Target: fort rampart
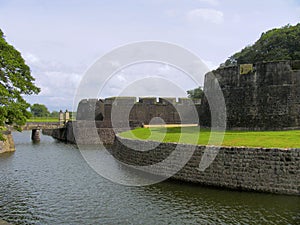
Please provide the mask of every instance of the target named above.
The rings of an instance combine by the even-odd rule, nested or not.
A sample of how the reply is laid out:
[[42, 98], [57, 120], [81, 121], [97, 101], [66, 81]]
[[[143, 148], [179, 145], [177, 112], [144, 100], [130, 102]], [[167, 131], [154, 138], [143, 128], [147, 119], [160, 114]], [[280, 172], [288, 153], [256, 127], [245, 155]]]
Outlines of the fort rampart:
[[[245, 72], [242, 65], [220, 68], [207, 74], [205, 78], [204, 91], [213, 93], [216, 90], [218, 82], [223, 93], [226, 105], [227, 123], [227, 128], [232, 129], [274, 130], [287, 129], [295, 129], [300, 128], [300, 60], [298, 61], [290, 61], [264, 62], [251, 65], [250, 69]], [[207, 99], [204, 97], [199, 114], [200, 124], [204, 126], [210, 126], [210, 111]]]
[[124, 118], [129, 121], [131, 127], [141, 126], [143, 124], [149, 124], [152, 118], [157, 117], [161, 118], [165, 123], [169, 124], [192, 123], [199, 123], [197, 112], [199, 111], [200, 104], [196, 104], [187, 98], [154, 98], [156, 97], [141, 98], [137, 101], [136, 97], [116, 97], [118, 98], [95, 99], [85, 99], [81, 100], [78, 106], [76, 120], [79, 121], [83, 120], [88, 121], [94, 121], [98, 122], [100, 127], [112, 127], [111, 121], [112, 119], [112, 111], [113, 107], [121, 111], [118, 114], [126, 113], [126, 109], [130, 112], [128, 118]]
[[[215, 159], [205, 171], [200, 171], [198, 168], [206, 146], [197, 146], [193, 155], [186, 165], [171, 178], [178, 180], [207, 185], [243, 190], [250, 190], [275, 193], [300, 195], [300, 149], [253, 148], [247, 147], [222, 147], [218, 149], [218, 153]], [[150, 151], [136, 151], [125, 146], [127, 145], [142, 149], [153, 145], [157, 146], [156, 142], [150, 141], [132, 140], [118, 137], [110, 153], [117, 159], [126, 164], [139, 166], [152, 165], [165, 159], [175, 149], [178, 144], [174, 143], [160, 143], [158, 147]], [[159, 175], [164, 171], [171, 174], [175, 166], [171, 164], [166, 164], [163, 168], [154, 166], [150, 168], [149, 173]], [[180, 154], [190, 151], [193, 146], [185, 144], [179, 144], [181, 148]], [[210, 149], [214, 150], [215, 147], [211, 146]]]

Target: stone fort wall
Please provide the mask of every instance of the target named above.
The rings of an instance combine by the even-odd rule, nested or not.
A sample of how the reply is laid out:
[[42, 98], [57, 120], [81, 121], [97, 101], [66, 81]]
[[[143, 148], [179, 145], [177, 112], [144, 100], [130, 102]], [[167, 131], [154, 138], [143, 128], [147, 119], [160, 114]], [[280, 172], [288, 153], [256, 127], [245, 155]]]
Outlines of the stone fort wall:
[[[227, 117], [227, 127], [231, 129], [271, 129], [287, 129], [300, 128], [300, 60], [296, 61], [286, 61], [259, 63], [253, 65], [253, 69], [246, 73], [241, 70], [242, 65], [229, 67], [220, 68], [210, 73], [206, 74], [204, 88], [205, 93], [212, 92], [217, 88], [216, 83], [218, 82], [224, 95], [226, 105]], [[200, 117], [201, 125], [210, 126], [210, 113], [208, 101], [205, 97], [202, 102]]]
[[[287, 61], [265, 62], [254, 64], [252, 69], [247, 72], [241, 71], [242, 65], [219, 68], [205, 75], [204, 93], [213, 93], [217, 87], [215, 83], [219, 83], [225, 99], [227, 119], [227, 128], [232, 129], [273, 130], [286, 129], [295, 129], [300, 128], [300, 60], [296, 61]], [[177, 99], [173, 98], [139, 98], [138, 102], [135, 97], [117, 97], [119, 98], [95, 99], [83, 99], [79, 104], [77, 112], [77, 120], [96, 120], [100, 127], [111, 127], [111, 112], [113, 105], [133, 105], [130, 111], [129, 119], [131, 127], [136, 127], [142, 124], [149, 124], [153, 117], [160, 117], [167, 123], [175, 124], [178, 123], [199, 123], [199, 121], [187, 120], [181, 121], [177, 110], [183, 112], [185, 118], [195, 118], [194, 112], [191, 107], [193, 104], [190, 99], [182, 98]], [[201, 104], [195, 104], [199, 120], [201, 126], [211, 126], [211, 114], [209, 105], [205, 96]]]
[[[165, 123], [169, 124], [192, 123], [199, 123], [199, 120], [193, 119], [198, 117], [198, 113], [200, 106], [199, 104], [194, 104], [190, 99], [184, 98], [154, 98], [156, 97], [141, 98], [137, 101], [136, 97], [115, 97], [117, 98], [95, 99], [85, 99], [81, 100], [78, 106], [76, 120], [78, 121], [82, 120], [89, 121], [96, 121], [97, 127], [101, 127], [105, 128], [112, 127], [111, 120], [111, 114], [113, 106], [117, 106], [118, 109], [126, 111], [130, 107], [129, 119], [131, 127], [141, 126], [143, 124], [149, 124], [152, 118], [157, 117], [163, 119]], [[182, 114], [180, 118], [179, 112]], [[194, 110], [190, 107], [194, 107], [195, 106]]]
[[[206, 146], [197, 146], [191, 158], [183, 168], [171, 178], [173, 179], [212, 186], [223, 187], [242, 190], [250, 190], [275, 193], [300, 195], [300, 149], [276, 149], [241, 147], [221, 147], [215, 159], [205, 171], [200, 171], [198, 168]], [[183, 154], [190, 151], [193, 146], [185, 144], [167, 143], [159, 143], [151, 141], [134, 140], [125, 138], [118, 136], [111, 150], [111, 154], [120, 161], [129, 165], [141, 166], [150, 165], [154, 165], [142, 170], [152, 174], [159, 175], [172, 173], [176, 168], [172, 163], [176, 162], [176, 159], [169, 164], [161, 166], [155, 166], [156, 163], [160, 162], [170, 155], [175, 149], [178, 144], [181, 149], [179, 155], [172, 156], [180, 159], [180, 157], [185, 158]], [[159, 145], [150, 151], [136, 151], [126, 146], [136, 146], [137, 150]], [[209, 147], [214, 152], [215, 146]]]

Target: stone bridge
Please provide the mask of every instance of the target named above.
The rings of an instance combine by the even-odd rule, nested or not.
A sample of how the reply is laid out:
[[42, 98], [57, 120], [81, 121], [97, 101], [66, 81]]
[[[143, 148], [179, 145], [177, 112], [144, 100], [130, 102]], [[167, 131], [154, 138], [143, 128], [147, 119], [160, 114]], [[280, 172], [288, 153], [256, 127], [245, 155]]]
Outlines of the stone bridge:
[[31, 139], [34, 141], [40, 141], [40, 130], [45, 129], [53, 129], [60, 128], [64, 126], [64, 123], [60, 122], [27, 122], [22, 128], [22, 130], [32, 130], [32, 132]]

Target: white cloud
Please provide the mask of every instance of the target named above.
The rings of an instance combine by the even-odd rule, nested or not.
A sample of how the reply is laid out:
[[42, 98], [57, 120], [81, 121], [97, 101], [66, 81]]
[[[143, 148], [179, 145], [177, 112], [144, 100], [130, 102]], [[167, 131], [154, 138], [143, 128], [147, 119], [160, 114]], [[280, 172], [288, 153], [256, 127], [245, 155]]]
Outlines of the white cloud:
[[187, 13], [187, 17], [188, 21], [193, 22], [199, 22], [199, 21], [212, 23], [217, 24], [222, 24], [224, 21], [224, 13], [218, 10], [206, 8], [199, 8], [190, 11]]
[[165, 11], [165, 14], [169, 17], [175, 17], [179, 15], [179, 11], [175, 9], [169, 9]]
[[158, 75], [163, 74], [169, 73], [171, 70], [170, 66], [167, 64], [165, 64], [161, 66], [157, 69], [158, 71]]
[[27, 63], [31, 64], [35, 64], [39, 62], [40, 60], [37, 56], [31, 53], [26, 53], [24, 56], [24, 58], [26, 62]]
[[121, 90], [120, 95], [125, 96], [132, 96], [141, 97], [145, 96], [162, 97], [186, 97], [186, 90], [182, 88], [174, 82], [172, 80], [154, 76], [155, 77], [144, 77], [137, 80], [136, 81], [129, 84]]
[[202, 59], [203, 63], [210, 69], [208, 70], [213, 70], [218, 68], [219, 65], [212, 61]]
[[[144, 7], [138, 8], [133, 6], [139, 5], [139, 1], [134, 0], [129, 5], [127, 1], [108, 1], [103, 5], [100, 1], [92, 0], [87, 4], [83, 1], [76, 1], [71, 5], [65, 0], [59, 1], [45, 1], [41, 4], [38, 0], [29, 5], [27, 1], [9, 1], [0, 7], [0, 26], [6, 36], [7, 41], [12, 44], [21, 52], [32, 71], [32, 75], [36, 78], [36, 84], [42, 88], [42, 94], [32, 98], [32, 103], [39, 102], [55, 109], [63, 108], [72, 104], [74, 90], [80, 77], [94, 60], [115, 47], [128, 43], [144, 40], [160, 40], [174, 43], [189, 49], [200, 57], [211, 61], [202, 60], [211, 69], [223, 62], [231, 55], [259, 38], [261, 33], [269, 29], [299, 22], [300, 8], [300, 3], [294, 0], [262, 1], [224, 1], [216, 0], [194, 0], [190, 1], [168, 0], [162, 0], [144, 1]], [[106, 88], [105, 97], [115, 95], [126, 86], [142, 77], [157, 76], [173, 81], [185, 90], [191, 89], [196, 86], [187, 79], [185, 74], [169, 66], [160, 65], [156, 66], [151, 65], [148, 67], [137, 67], [115, 76], [111, 81], [111, 85]], [[140, 82], [142, 90], [149, 87], [149, 83], [145, 82]], [[117, 62], [112, 59], [111, 64], [118, 68]]]
[[76, 68], [71, 68], [60, 63], [55, 61], [45, 61], [41, 59], [32, 53], [25, 53], [24, 56], [26, 62], [30, 67], [32, 71], [32, 74], [35, 79], [35, 84], [41, 88], [41, 92], [37, 95], [29, 96], [24, 96], [31, 104], [36, 103], [41, 103], [46, 105], [50, 110], [57, 110], [65, 108], [72, 109], [72, 106], [74, 95], [81, 78], [81, 75]]
[[[199, 85], [187, 74], [170, 65], [162, 63], [145, 62], [141, 63], [134, 64], [124, 68], [120, 72], [116, 73], [106, 82], [104, 87], [98, 97], [101, 98], [120, 95], [125, 96], [134, 96], [138, 97], [145, 96], [167, 96], [186, 97], [186, 91], [195, 87]], [[95, 83], [92, 85], [96, 85], [96, 81]]]
[[232, 18], [232, 22], [237, 24], [238, 23], [242, 22], [241, 21], [241, 16], [238, 14], [234, 14]]
[[[36, 85], [40, 87], [41, 91], [38, 96], [39, 100], [47, 102], [47, 101], [52, 102], [45, 105], [49, 106], [52, 110], [56, 104], [58, 106], [62, 105], [60, 101], [55, 103], [54, 99], [61, 98], [71, 100], [67, 105], [63, 104], [69, 108], [70, 108], [73, 99], [75, 94], [76, 89], [81, 78], [80, 74], [70, 72], [50, 71], [39, 72], [36, 76]], [[29, 99], [32, 97], [28, 97], [28, 98], [32, 104], [35, 99]]]
[[123, 74], [119, 74], [118, 73], [117, 78], [120, 82], [125, 82], [126, 80]]
[[215, 6], [219, 5], [219, 1], [217, 0], [198, 0], [198, 2], [210, 4], [210, 5]]

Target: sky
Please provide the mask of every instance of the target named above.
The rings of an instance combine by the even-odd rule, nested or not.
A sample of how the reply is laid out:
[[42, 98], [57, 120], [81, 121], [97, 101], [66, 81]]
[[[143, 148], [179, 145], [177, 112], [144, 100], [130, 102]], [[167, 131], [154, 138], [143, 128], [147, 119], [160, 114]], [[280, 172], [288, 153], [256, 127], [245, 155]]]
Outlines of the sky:
[[[25, 97], [29, 102], [45, 104], [50, 110], [72, 110], [74, 96], [83, 76], [90, 66], [100, 57], [118, 47], [134, 42], [149, 40], [161, 41], [175, 44], [187, 49], [195, 54], [211, 69], [216, 68], [230, 56], [244, 47], [255, 42], [260, 36], [262, 32], [289, 24], [296, 25], [300, 20], [300, 0], [254, 0], [250, 1], [230, 0], [122, 0], [54, 0], [50, 1], [26, 0], [0, 0], [0, 29], [4, 32], [7, 41], [20, 51], [26, 62], [30, 67], [37, 86], [41, 87], [41, 93], [36, 96]], [[154, 76], [173, 81], [180, 86], [180, 91], [172, 93], [177, 97], [184, 96], [186, 91], [200, 85], [189, 80], [183, 72], [171, 66], [161, 63], [142, 63], [129, 66], [115, 73], [98, 97], [117, 96], [125, 90], [139, 89], [136, 93], [124, 92], [128, 94], [138, 94], [142, 96], [155, 95], [168, 95], [159, 86], [156, 78], [152, 82], [140, 82], [141, 78]], [[137, 86], [131, 86], [135, 81]]]

